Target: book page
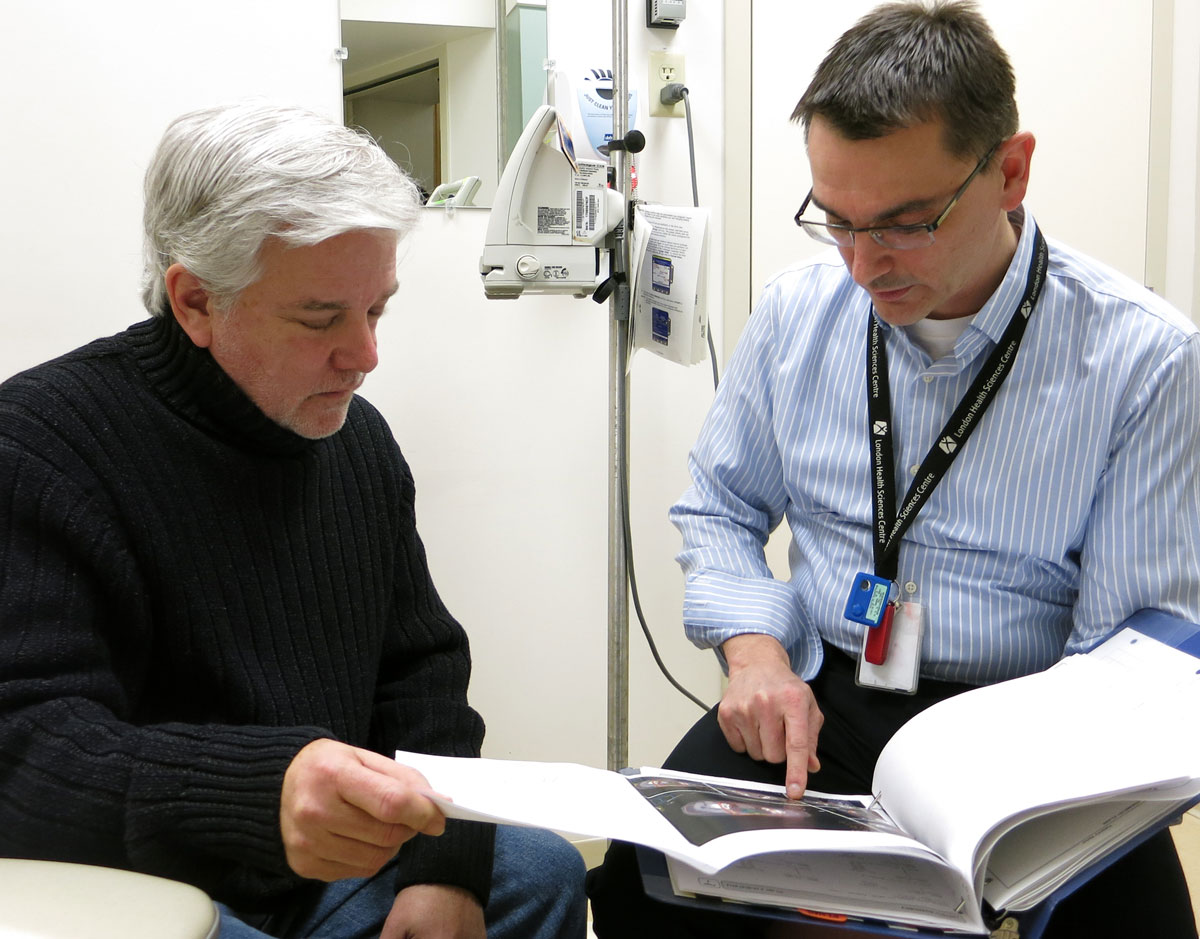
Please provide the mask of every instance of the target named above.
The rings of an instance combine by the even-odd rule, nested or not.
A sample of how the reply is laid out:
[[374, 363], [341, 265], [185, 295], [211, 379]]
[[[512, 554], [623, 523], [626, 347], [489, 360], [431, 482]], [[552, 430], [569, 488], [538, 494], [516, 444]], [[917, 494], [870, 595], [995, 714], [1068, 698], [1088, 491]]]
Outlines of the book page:
[[782, 787], [657, 770], [642, 769], [642, 773], [626, 777], [633, 788], [692, 845], [692, 861], [710, 873], [749, 856], [775, 852], [802, 853], [840, 849], [862, 854], [878, 853], [919, 856], [944, 864], [933, 852], [909, 838], [870, 797], [834, 795], [808, 790], [801, 800], [787, 799]]
[[1151, 681], [1158, 694], [1188, 694], [1188, 689], [1195, 687], [1197, 671], [1200, 662], [1190, 654], [1126, 627], [1086, 654], [1088, 658], [1112, 664], [1128, 674], [1130, 680]]
[[457, 758], [398, 751], [395, 760], [422, 773], [430, 784], [431, 796], [448, 817], [508, 823], [547, 828], [567, 834], [624, 840], [639, 843], [667, 852], [687, 849], [687, 841], [638, 794], [622, 775], [577, 764]]
[[[397, 751], [396, 760], [421, 772], [431, 785], [429, 794], [448, 817], [543, 827], [564, 833], [621, 840], [652, 847], [710, 874], [748, 855], [770, 851], [845, 850], [918, 855], [938, 860], [932, 852], [901, 832], [866, 796], [848, 797], [809, 793], [810, 801], [787, 804], [781, 787], [657, 770], [629, 776], [575, 764], [456, 758]], [[666, 796], [665, 812], [655, 807], [645, 794]]]
[[644, 770], [642, 774], [627, 777], [632, 787], [692, 844], [702, 845], [723, 836], [746, 831], [782, 829], [786, 830], [872, 832], [902, 837], [906, 836], [873, 801], [864, 796], [829, 795], [809, 790], [800, 800], [788, 800], [781, 787], [757, 788], [744, 783], [733, 784]]
[[822, 851], [766, 854], [748, 858], [710, 875], [671, 858], [667, 866], [675, 893], [718, 896], [743, 902], [796, 908], [929, 927], [984, 931], [979, 903], [973, 900], [971, 889], [958, 872], [929, 857]]
[[1066, 809], [1037, 819], [1031, 824], [1020, 825], [1001, 838], [990, 853], [984, 883], [983, 896], [994, 909], [1028, 909], [1038, 903], [1071, 878], [1126, 841], [1129, 836], [1169, 817], [1175, 804], [1146, 801], [1132, 802], [1117, 800]]
[[1045, 807], [1125, 793], [1132, 798], [1182, 798], [1200, 775], [1200, 739], [1178, 733], [1178, 714], [1195, 713], [1200, 703], [1200, 686], [1192, 659], [1193, 681], [1177, 686], [1156, 684], [1155, 675], [1086, 655], [1070, 656], [1044, 672], [966, 692], [935, 705], [913, 718], [889, 741], [878, 761], [872, 789], [893, 818], [916, 838], [937, 850], [961, 870], [973, 870], [976, 852], [991, 830], [1003, 821], [1042, 812]]

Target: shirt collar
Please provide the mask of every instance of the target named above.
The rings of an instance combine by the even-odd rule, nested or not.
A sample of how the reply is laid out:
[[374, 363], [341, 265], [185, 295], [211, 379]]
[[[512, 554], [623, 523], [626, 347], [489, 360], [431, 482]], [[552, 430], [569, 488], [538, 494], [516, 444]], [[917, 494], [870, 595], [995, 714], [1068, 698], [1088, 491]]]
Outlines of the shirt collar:
[[1009, 323], [1025, 291], [1029, 271], [1033, 261], [1034, 235], [1036, 227], [1032, 214], [1022, 205], [1009, 214], [1009, 221], [1020, 232], [1017, 246], [1007, 271], [1000, 284], [980, 310], [970, 327], [981, 331], [994, 343], [999, 342]]

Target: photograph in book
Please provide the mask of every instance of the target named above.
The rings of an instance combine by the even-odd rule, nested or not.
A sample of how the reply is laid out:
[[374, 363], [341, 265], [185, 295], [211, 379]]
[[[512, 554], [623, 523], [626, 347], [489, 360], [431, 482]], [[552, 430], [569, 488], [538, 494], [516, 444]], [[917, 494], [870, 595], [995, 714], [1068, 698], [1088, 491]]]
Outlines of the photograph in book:
[[875, 805], [864, 807], [858, 800], [808, 794], [798, 801], [781, 794], [663, 775], [639, 775], [630, 777], [632, 786], [692, 844], [702, 845], [719, 837], [737, 832], [766, 829], [802, 829], [836, 831], [871, 831], [903, 836], [903, 832]]

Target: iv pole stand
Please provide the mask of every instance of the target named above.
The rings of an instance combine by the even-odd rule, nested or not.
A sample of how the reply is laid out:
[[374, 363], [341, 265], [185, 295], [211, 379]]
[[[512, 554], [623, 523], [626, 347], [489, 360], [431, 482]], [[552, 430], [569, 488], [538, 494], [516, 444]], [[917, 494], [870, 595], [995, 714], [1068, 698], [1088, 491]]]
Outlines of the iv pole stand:
[[[610, 434], [609, 438], [608, 603], [607, 769], [615, 771], [628, 766], [629, 682], [628, 574], [623, 515], [627, 495], [623, 481], [628, 445], [627, 418], [630, 294], [627, 276], [628, 262], [627, 225], [630, 193], [629, 159], [624, 149], [612, 148], [609, 155], [616, 189], [624, 196], [625, 218], [617, 230], [611, 254], [612, 274], [616, 285], [610, 300], [609, 383]], [[628, 132], [628, 93], [627, 0], [612, 0], [613, 90], [613, 140], [622, 141]]]

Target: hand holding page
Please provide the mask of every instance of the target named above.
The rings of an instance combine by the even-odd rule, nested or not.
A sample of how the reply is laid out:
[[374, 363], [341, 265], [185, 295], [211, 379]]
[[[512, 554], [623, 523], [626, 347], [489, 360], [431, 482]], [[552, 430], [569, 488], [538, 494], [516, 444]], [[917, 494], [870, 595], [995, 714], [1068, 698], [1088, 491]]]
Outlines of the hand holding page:
[[634, 842], [665, 853], [675, 892], [712, 895], [743, 902], [805, 908], [921, 927], [985, 933], [983, 907], [1028, 910], [1071, 876], [1147, 829], [1177, 816], [1200, 796], [1200, 742], [1176, 732], [1178, 713], [1196, 713], [1200, 698], [1196, 659], [1126, 630], [1087, 656], [1071, 656], [1045, 672], [970, 691], [939, 703], [911, 719], [885, 747], [877, 764], [871, 795], [835, 796], [809, 791], [802, 800], [787, 800], [781, 787], [654, 770], [628, 776], [577, 765], [446, 758], [400, 752], [396, 759], [423, 772], [433, 788], [454, 800], [435, 798], [448, 816], [542, 826], [569, 833]]

